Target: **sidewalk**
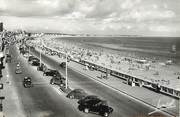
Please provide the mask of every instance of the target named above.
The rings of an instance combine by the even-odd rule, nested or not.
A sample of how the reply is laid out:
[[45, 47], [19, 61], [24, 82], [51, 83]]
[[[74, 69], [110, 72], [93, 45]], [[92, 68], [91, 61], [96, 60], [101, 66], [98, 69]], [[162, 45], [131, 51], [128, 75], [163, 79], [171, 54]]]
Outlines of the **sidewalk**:
[[2, 72], [3, 74], [2, 83], [4, 84], [4, 88], [1, 92], [1, 95], [5, 96], [5, 100], [3, 102], [3, 112], [5, 117], [25, 117], [24, 110], [23, 112], [22, 104], [19, 99], [19, 97], [17, 93], [17, 91], [15, 87], [12, 82], [12, 76], [9, 75], [8, 70], [8, 66], [6, 63], [5, 70], [4, 68]]
[[[161, 94], [159, 94], [153, 91], [151, 91], [145, 88], [134, 86], [136, 87], [132, 87], [122, 82], [124, 82], [124, 81], [115, 77], [111, 76], [110, 75], [108, 79], [102, 79], [98, 78], [102, 73], [98, 71], [95, 71], [85, 70], [85, 66], [79, 64], [71, 61], [68, 65], [69, 67], [75, 71], [79, 72], [84, 75], [87, 76], [92, 79], [99, 82], [104, 85], [129, 96], [134, 98], [149, 105], [156, 107], [159, 105], [160, 106], [174, 106], [173, 108], [165, 109], [164, 110], [174, 115], [179, 116], [179, 105], [178, 100], [172, 98], [168, 96]], [[60, 62], [65, 61], [57, 56], [48, 56], [54, 60]]]

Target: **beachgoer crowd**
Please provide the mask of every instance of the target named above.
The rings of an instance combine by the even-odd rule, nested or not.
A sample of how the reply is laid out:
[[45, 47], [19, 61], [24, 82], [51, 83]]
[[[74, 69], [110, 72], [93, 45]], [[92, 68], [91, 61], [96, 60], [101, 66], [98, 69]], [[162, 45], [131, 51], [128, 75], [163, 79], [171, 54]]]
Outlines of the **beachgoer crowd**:
[[151, 80], [151, 82], [157, 82], [161, 84], [170, 84], [171, 80], [173, 79], [177, 79], [178, 76], [174, 74], [179, 69], [175, 68], [171, 69], [172, 65], [168, 64], [165, 62], [156, 61], [156, 57], [148, 58], [137, 56], [132, 55], [132, 57], [128, 52], [127, 55], [121, 54], [121, 52], [117, 53], [119, 54], [108, 51], [103, 50], [105, 49], [100, 49], [93, 47], [86, 46], [84, 43], [81, 43], [73, 41], [57, 39], [53, 38], [56, 36], [45, 36], [40, 38], [32, 41], [31, 42], [32, 45], [40, 47], [44, 47], [41, 45], [44, 45], [48, 47], [53, 48], [63, 53], [67, 53], [72, 59], [79, 60], [77, 61], [83, 60], [100, 65], [107, 68], [114, 69], [118, 71], [134, 75], [135, 76], [142, 77], [142, 78]]

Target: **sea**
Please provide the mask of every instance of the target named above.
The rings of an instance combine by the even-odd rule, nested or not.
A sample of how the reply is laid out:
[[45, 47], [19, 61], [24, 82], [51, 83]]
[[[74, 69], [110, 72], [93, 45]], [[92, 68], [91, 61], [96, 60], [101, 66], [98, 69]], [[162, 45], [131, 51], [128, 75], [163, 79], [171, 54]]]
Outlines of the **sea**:
[[143, 58], [147, 58], [165, 60], [170, 60], [170, 59], [175, 61], [178, 63], [180, 63], [180, 37], [61, 37], [63, 38], [58, 38], [58, 40], [71, 41], [71, 42], [80, 43], [90, 48], [102, 49], [105, 51], [109, 51], [114, 52], [121, 55], [125, 54], [126, 55]]

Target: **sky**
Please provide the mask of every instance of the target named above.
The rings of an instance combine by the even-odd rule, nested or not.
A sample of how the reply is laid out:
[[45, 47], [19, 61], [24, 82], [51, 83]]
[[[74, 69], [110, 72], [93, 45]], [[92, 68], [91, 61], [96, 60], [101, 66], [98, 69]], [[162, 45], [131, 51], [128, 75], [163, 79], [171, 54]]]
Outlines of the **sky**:
[[180, 36], [180, 0], [0, 0], [0, 22], [4, 22], [4, 27], [9, 30], [22, 29], [34, 32], [55, 32], [68, 33], [81, 34], [85, 33], [92, 34], [118, 35], [134, 35], [157, 36]]

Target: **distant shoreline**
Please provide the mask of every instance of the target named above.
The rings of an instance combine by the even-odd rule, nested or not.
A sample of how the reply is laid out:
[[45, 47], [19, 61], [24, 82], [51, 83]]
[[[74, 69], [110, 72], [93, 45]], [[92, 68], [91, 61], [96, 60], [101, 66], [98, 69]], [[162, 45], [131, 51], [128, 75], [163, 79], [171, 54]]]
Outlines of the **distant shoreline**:
[[[103, 36], [101, 40], [101, 37], [92, 37], [95, 39], [91, 39], [91, 37], [81, 37], [80, 38], [76, 37], [69, 37], [71, 38], [65, 37], [55, 37], [55, 39], [67, 40], [72, 41], [76, 43], [83, 43], [87, 45], [96, 47], [100, 48], [104, 48], [105, 50], [110, 51], [113, 53], [119, 53], [117, 52], [123, 53], [128, 52], [130, 53], [138, 56], [138, 55], [150, 58], [154, 58], [152, 57], [155, 56], [164, 60], [171, 59], [179, 60], [180, 56], [180, 52], [178, 50], [176, 54], [170, 51], [171, 47], [167, 48], [166, 46], [165, 49], [166, 50], [161, 49], [157, 49], [159, 48], [159, 46], [163, 46], [165, 45], [161, 44], [162, 38], [159, 40], [155, 38], [156, 39], [151, 40], [151, 38], [147, 38], [149, 39], [148, 42], [145, 38], [145, 43], [148, 47], [150, 42], [150, 48], [153, 43], [154, 44], [160, 43], [160, 45], [156, 45], [157, 48], [153, 48], [154, 45], [152, 47], [152, 49], [146, 48], [138, 48], [138, 45], [133, 47], [130, 47], [126, 46], [126, 43], [130, 43], [128, 41], [134, 40], [133, 37], [131, 40], [131, 38], [127, 41], [126, 39], [118, 39], [118, 37], [114, 37], [117, 38], [115, 41], [122, 41], [121, 43], [111, 42], [111, 41], [108, 37], [104, 39]], [[139, 42], [144, 41], [144, 40], [143, 36], [142, 38], [135, 38], [135, 43], [133, 42], [133, 44], [135, 44], [139, 41]], [[174, 42], [173, 42], [167, 38], [164, 40], [166, 40], [165, 44], [174, 43]], [[125, 46], [122, 45], [122, 46], [119, 44], [124, 44], [125, 42]], [[177, 39], [175, 37], [175, 39], [175, 43]], [[142, 46], [141, 43], [140, 46]], [[131, 43], [132, 45], [132, 42], [130, 42]], [[157, 40], [157, 43], [156, 42]]]

